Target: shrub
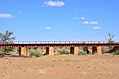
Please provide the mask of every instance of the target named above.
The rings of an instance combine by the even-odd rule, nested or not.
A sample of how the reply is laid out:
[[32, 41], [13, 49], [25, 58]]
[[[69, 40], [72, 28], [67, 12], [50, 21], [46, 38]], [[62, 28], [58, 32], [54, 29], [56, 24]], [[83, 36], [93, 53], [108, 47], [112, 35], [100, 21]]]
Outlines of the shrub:
[[11, 48], [4, 48], [4, 53], [6, 54], [10, 54], [10, 52], [14, 51], [14, 48], [10, 47]]
[[0, 48], [0, 58], [4, 57], [5, 53], [4, 54], [4, 49], [2, 48]]
[[3, 55], [4, 53], [4, 49], [0, 48], [0, 55]]
[[86, 55], [87, 53], [87, 51], [82, 51], [77, 55]]
[[98, 52], [92, 52], [93, 55]]
[[90, 54], [91, 53], [88, 48], [89, 47], [83, 47], [83, 52], [87, 52], [85, 53]]
[[67, 50], [65, 49], [62, 50], [60, 50], [59, 49], [58, 54], [63, 55], [61, 54], [66, 54], [66, 55], [71, 53]]
[[0, 55], [4, 55], [3, 56], [7, 54], [8, 56], [12, 50], [13, 52], [14, 50], [14, 48], [10, 48], [12, 47], [8, 48], [0, 48]]
[[119, 50], [115, 50], [117, 51], [113, 52], [113, 55], [119, 55]]
[[40, 51], [36, 50], [36, 51], [31, 52], [29, 56], [31, 57], [35, 56], [33, 57], [39, 57], [43, 55]]

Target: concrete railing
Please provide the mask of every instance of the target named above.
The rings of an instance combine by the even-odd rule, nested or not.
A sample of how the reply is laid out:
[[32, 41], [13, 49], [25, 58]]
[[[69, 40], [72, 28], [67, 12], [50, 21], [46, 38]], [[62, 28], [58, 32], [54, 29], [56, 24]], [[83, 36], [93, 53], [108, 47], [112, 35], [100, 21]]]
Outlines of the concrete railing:
[[12, 43], [17, 44], [103, 44], [108, 42], [105, 41], [15, 41]]

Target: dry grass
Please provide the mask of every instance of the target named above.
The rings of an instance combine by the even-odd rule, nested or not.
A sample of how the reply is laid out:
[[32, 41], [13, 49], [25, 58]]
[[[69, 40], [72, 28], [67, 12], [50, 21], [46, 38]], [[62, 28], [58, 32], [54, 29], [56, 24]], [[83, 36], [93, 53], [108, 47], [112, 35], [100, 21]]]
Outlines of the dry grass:
[[38, 58], [32, 58], [8, 57], [0, 58], [0, 79], [118, 79], [119, 77], [118, 72], [119, 74], [119, 56], [109, 55], [92, 55], [84, 56], [66, 55], [60, 56], [45, 56]]

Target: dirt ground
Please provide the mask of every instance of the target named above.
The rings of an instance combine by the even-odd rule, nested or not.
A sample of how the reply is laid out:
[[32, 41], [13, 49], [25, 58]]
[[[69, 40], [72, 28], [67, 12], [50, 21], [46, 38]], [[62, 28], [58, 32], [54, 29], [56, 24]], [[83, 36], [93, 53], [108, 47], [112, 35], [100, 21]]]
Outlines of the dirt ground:
[[8, 57], [0, 58], [0, 79], [119, 79], [119, 56], [111, 55], [88, 55], [84, 56], [66, 55], [62, 55], [58, 56], [45, 56], [37, 58], [33, 58], [17, 57]]

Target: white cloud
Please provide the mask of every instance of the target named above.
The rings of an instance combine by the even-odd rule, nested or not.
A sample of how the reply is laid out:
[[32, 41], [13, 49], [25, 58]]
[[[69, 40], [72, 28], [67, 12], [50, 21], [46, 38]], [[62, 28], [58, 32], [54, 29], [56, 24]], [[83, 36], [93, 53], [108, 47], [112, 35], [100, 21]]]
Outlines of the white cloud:
[[81, 17], [82, 20], [86, 19], [84, 18], [86, 17]]
[[82, 17], [78, 18], [72, 18], [75, 20], [82, 20], [87, 19], [85, 17]]
[[91, 24], [98, 24], [98, 22], [96, 21], [92, 22], [89, 23]]
[[98, 22], [96, 21], [88, 22], [90, 21], [85, 21], [81, 24], [90, 24], [95, 25], [93, 24], [98, 24]]
[[52, 28], [50, 27], [45, 27], [46, 30], [52, 30]]
[[80, 20], [80, 18], [72, 18], [75, 20]]
[[90, 24], [90, 22], [86, 21], [85, 21], [81, 24]]
[[16, 17], [10, 14], [6, 14], [0, 13], [0, 18], [11, 18]]
[[93, 27], [94, 31], [95, 30], [101, 29], [101, 27]]
[[57, 2], [53, 1], [47, 1], [49, 2], [45, 2], [45, 5], [49, 6], [53, 6], [58, 7], [56, 6], [60, 7], [58, 6], [64, 6], [66, 4], [62, 1], [55, 1]]

